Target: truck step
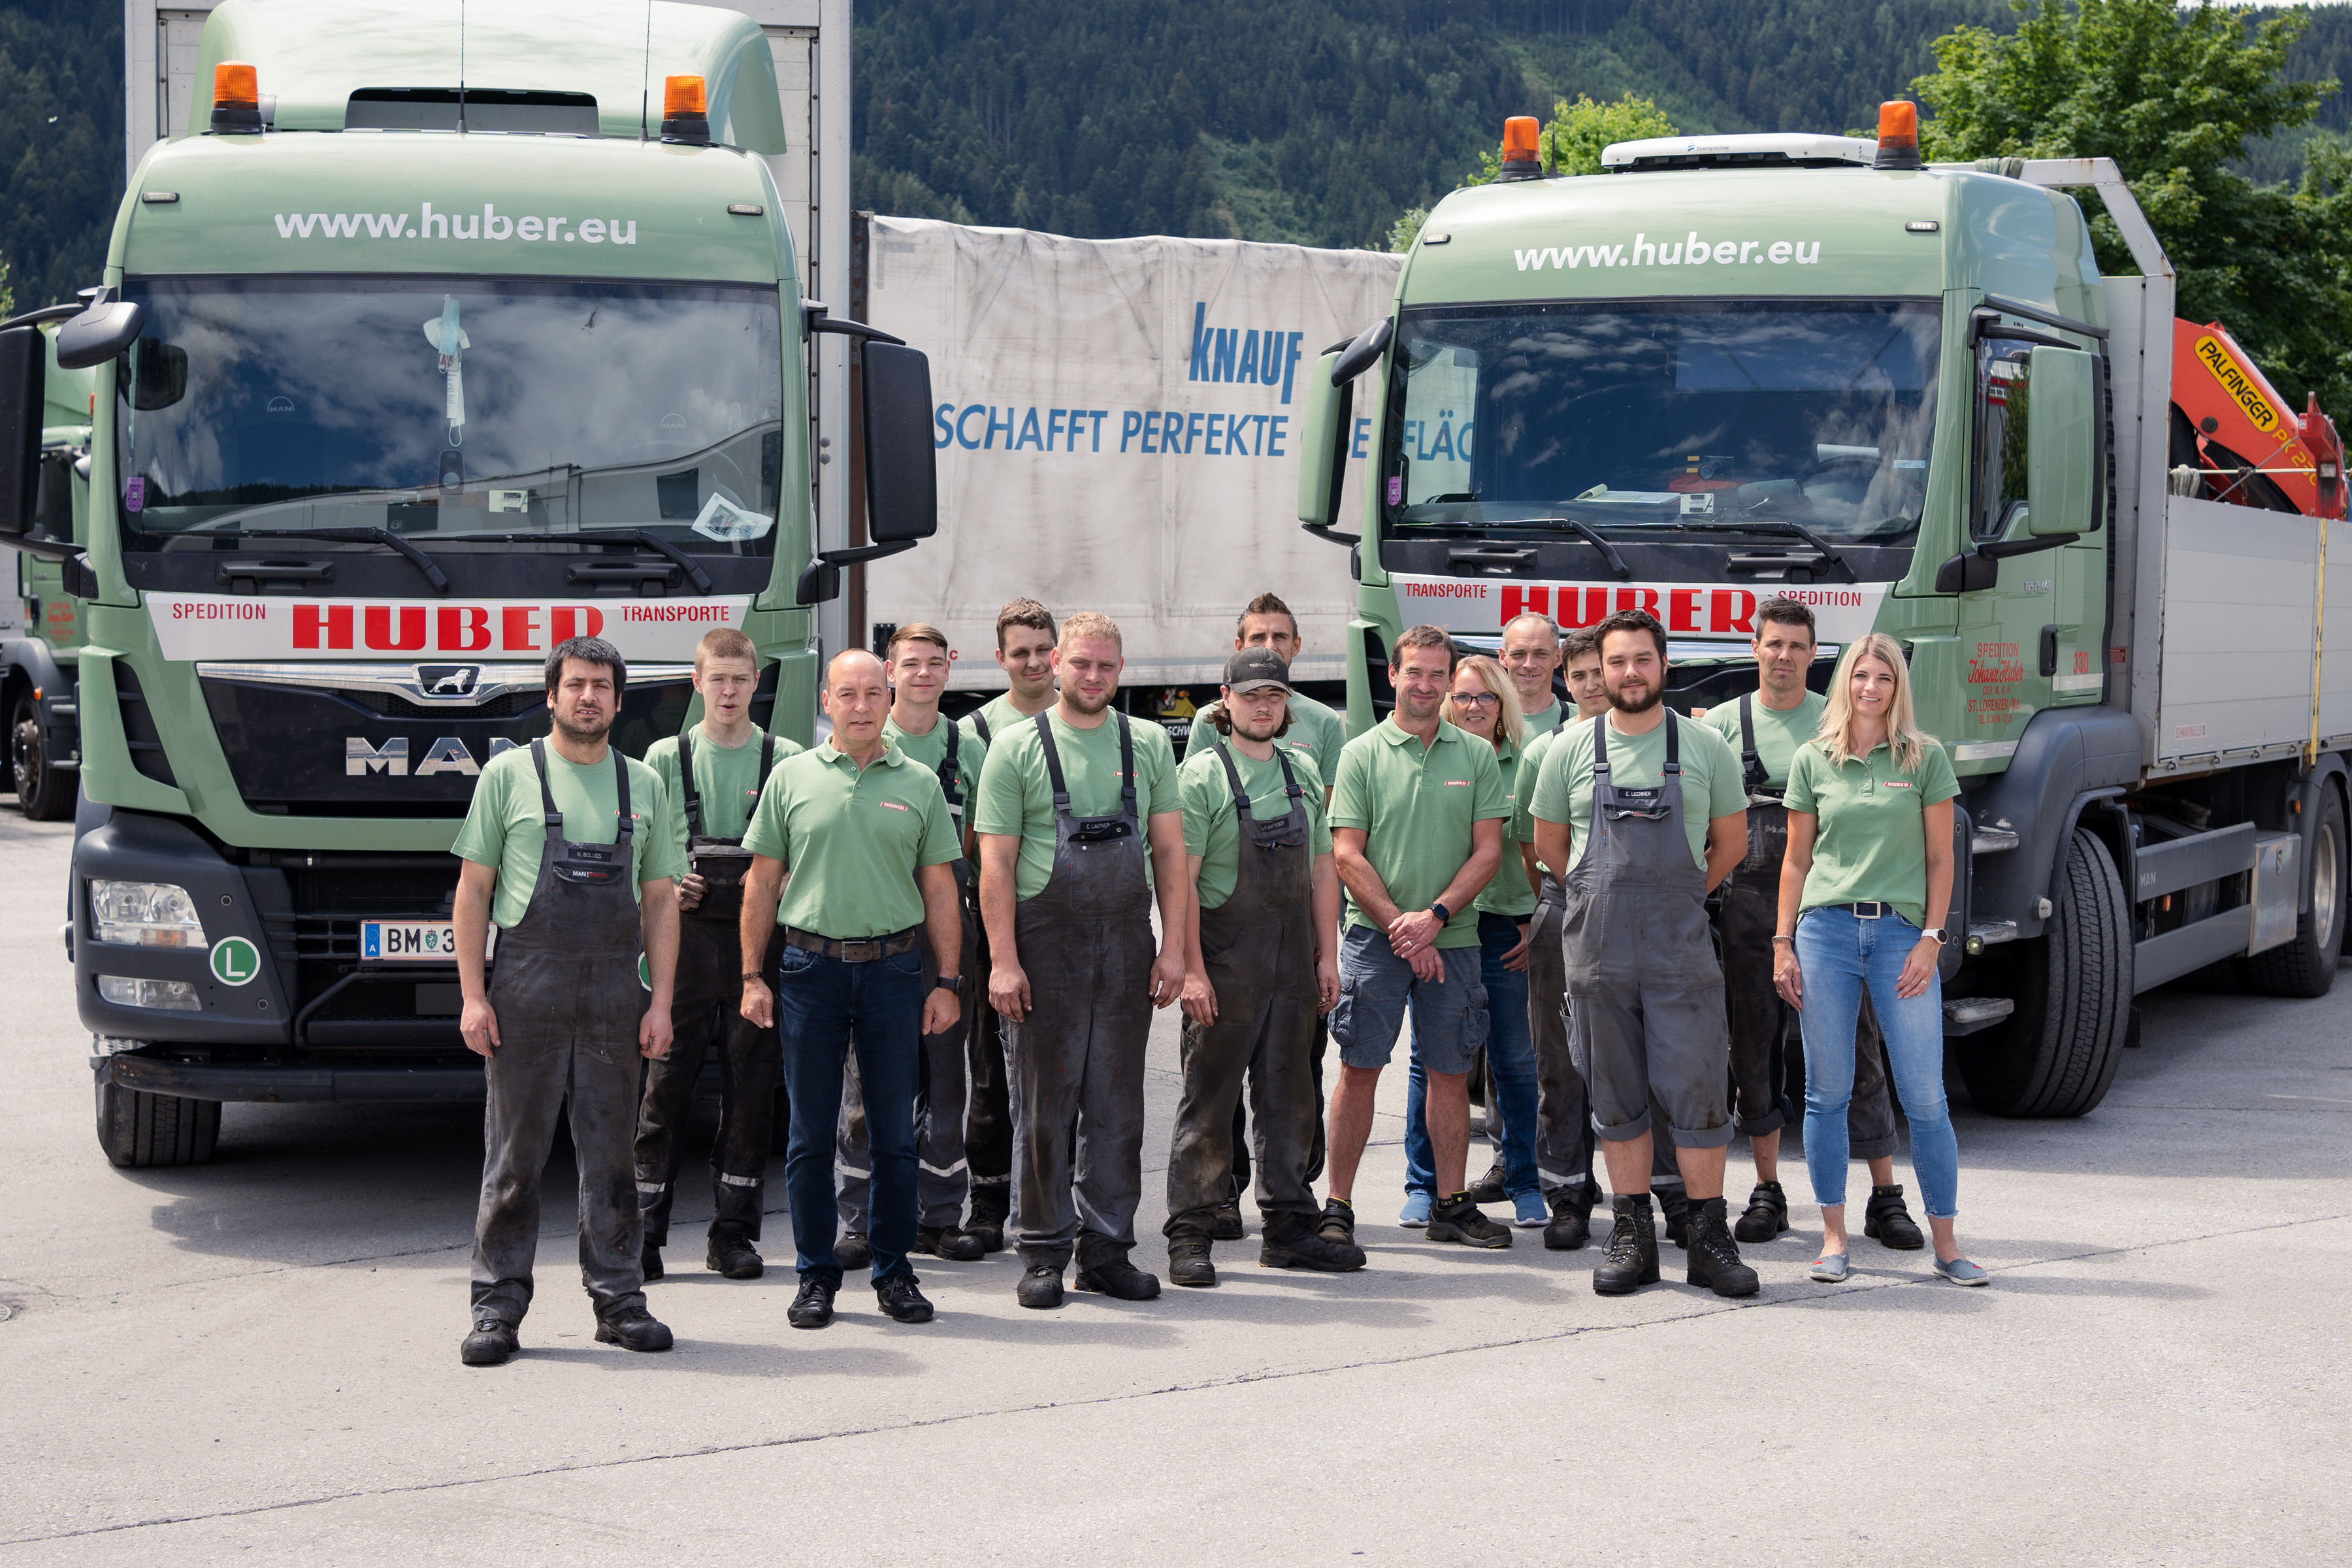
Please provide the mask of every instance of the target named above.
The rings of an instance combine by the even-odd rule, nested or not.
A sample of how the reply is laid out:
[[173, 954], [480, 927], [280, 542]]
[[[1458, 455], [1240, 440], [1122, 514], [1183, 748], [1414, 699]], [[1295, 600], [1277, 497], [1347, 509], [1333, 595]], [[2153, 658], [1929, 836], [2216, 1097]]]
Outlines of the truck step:
[[1979, 826], [1972, 829], [1970, 842], [1972, 854], [1980, 855], [2013, 850], [2019, 847], [2021, 837], [2016, 830], [2005, 827]]
[[1987, 947], [2016, 940], [2019, 934], [2017, 923], [2011, 920], [1972, 922], [1968, 931], [1966, 951], [1971, 954], [1979, 953]]
[[2010, 1016], [2016, 1005], [2011, 999], [2000, 997], [1969, 997], [1948, 1000], [1943, 1003], [1946, 1037], [1964, 1036], [1990, 1027]]

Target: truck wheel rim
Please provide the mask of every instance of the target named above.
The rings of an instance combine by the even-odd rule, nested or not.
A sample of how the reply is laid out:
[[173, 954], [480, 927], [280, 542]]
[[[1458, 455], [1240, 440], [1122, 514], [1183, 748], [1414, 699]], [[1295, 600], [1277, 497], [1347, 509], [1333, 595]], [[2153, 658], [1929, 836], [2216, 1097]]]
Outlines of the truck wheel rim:
[[2316, 837], [2314, 848], [2313, 910], [2315, 933], [2320, 951], [2325, 953], [2335, 951], [2339, 889], [2338, 847], [2336, 833], [2333, 823], [2324, 823]]

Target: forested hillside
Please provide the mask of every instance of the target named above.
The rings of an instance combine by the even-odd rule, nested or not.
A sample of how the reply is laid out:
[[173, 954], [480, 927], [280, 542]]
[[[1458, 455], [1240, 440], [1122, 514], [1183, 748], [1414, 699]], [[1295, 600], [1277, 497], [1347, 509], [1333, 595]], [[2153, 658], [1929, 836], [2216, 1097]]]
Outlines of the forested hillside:
[[[1154, 232], [1286, 239], [1322, 245], [1380, 245], [1398, 215], [1444, 194], [1494, 144], [1506, 114], [1547, 113], [1558, 97], [1643, 95], [1685, 130], [1850, 129], [1871, 123], [1875, 104], [1933, 67], [1930, 40], [1961, 23], [2011, 30], [2016, 18], [2006, 0], [857, 0], [855, 201], [876, 210], [1101, 236]], [[111, 0], [15, 0], [0, 7], [0, 254], [20, 305], [64, 298], [96, 279], [121, 181], [121, 10]], [[2352, 80], [2352, 5], [2320, 6], [2293, 56], [2292, 75]], [[2307, 128], [2249, 148], [2248, 171], [2263, 180], [2297, 177]], [[2352, 102], [2340, 91], [2320, 108], [2318, 129], [2352, 128]]]

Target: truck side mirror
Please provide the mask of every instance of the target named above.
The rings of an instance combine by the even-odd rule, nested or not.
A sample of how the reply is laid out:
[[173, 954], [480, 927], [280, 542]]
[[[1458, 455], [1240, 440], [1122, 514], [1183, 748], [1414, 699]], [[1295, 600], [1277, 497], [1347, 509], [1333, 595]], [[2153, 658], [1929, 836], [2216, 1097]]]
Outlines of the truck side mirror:
[[1310, 531], [1331, 529], [1338, 521], [1347, 458], [1347, 433], [1352, 415], [1352, 380], [1335, 385], [1332, 374], [1341, 354], [1336, 348], [1322, 354], [1306, 381], [1306, 405], [1298, 429], [1300, 460], [1297, 483], [1297, 518]]
[[2027, 454], [2028, 534], [2037, 538], [2082, 535], [2098, 527], [2098, 488], [2099, 471], [2097, 356], [2085, 351], [2035, 345], [2030, 354]]
[[862, 405], [867, 535], [877, 544], [908, 543], [934, 536], [938, 528], [936, 464], [928, 356], [913, 348], [870, 341], [862, 346]]
[[118, 356], [138, 338], [145, 319], [144, 306], [135, 301], [111, 300], [101, 296], [58, 328], [57, 359], [61, 369], [90, 369]]
[[0, 539], [19, 540], [37, 526], [47, 347], [39, 327], [26, 326], [0, 331]]

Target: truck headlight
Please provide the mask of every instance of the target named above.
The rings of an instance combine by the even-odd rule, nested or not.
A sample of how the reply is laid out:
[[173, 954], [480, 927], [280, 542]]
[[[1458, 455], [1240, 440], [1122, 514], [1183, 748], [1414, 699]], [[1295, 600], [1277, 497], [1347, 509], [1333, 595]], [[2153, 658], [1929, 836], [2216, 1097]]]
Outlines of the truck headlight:
[[179, 1011], [202, 1011], [202, 1004], [193, 984], [187, 982], [101, 975], [98, 976], [98, 988], [102, 999], [113, 1005]]
[[184, 888], [173, 884], [93, 879], [90, 884], [91, 910], [98, 940], [105, 943], [203, 949], [208, 945], [191, 896]]

